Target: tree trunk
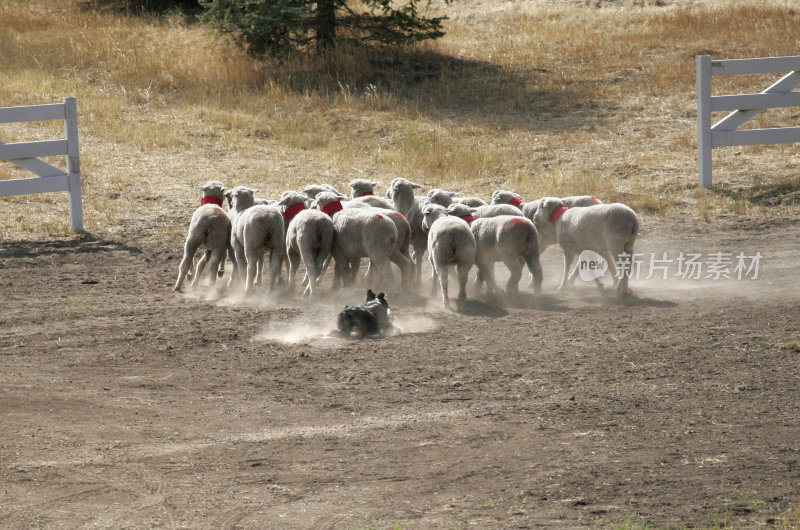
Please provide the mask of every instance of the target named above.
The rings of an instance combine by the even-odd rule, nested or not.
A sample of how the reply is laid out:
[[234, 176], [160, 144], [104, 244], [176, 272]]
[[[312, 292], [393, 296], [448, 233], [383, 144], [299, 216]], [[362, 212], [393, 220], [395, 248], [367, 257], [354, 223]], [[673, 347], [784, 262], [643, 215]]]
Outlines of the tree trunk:
[[335, 45], [336, 24], [335, 9], [335, 0], [317, 0], [316, 27], [316, 43], [318, 50], [332, 49]]

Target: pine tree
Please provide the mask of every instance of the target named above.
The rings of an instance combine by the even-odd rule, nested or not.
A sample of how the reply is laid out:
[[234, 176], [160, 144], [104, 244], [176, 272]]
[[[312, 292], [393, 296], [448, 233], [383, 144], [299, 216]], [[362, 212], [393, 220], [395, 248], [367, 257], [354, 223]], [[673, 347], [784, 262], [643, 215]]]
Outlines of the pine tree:
[[231, 33], [250, 55], [284, 57], [295, 51], [315, 51], [328, 50], [342, 43], [390, 45], [396, 45], [443, 37], [442, 22], [446, 17], [425, 18], [418, 14], [419, 0], [405, 0], [406, 4], [395, 6], [388, 0], [199, 0], [206, 10], [201, 19], [216, 25], [223, 31]]

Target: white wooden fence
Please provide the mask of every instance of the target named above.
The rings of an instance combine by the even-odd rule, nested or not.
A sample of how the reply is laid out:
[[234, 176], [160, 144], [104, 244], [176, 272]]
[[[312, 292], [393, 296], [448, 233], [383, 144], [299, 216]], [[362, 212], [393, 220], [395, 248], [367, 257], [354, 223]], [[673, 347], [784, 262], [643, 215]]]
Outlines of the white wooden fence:
[[[800, 106], [800, 92], [791, 91], [800, 84], [800, 56], [728, 60], [711, 60], [709, 55], [696, 56], [697, 81], [698, 153], [699, 187], [708, 187], [712, 186], [712, 166], [711, 153], [713, 147], [724, 146], [766, 144], [800, 142], [800, 127], [790, 127], [736, 130], [764, 109], [773, 108]], [[759, 94], [711, 96], [711, 78], [715, 76], [768, 73], [790, 72]], [[712, 126], [711, 117], [712, 111], [734, 111]]]
[[[75, 98], [64, 98], [64, 103], [14, 107], [0, 107], [0, 123], [64, 120], [65, 126], [65, 139], [11, 143], [6, 143], [0, 140], [0, 160], [8, 160], [38, 176], [37, 177], [20, 179], [0, 180], [0, 196], [65, 191], [69, 192], [70, 229], [76, 232], [83, 231], [83, 221], [78, 136], [77, 107]], [[66, 172], [37, 158], [41, 156], [59, 156], [66, 155]]]

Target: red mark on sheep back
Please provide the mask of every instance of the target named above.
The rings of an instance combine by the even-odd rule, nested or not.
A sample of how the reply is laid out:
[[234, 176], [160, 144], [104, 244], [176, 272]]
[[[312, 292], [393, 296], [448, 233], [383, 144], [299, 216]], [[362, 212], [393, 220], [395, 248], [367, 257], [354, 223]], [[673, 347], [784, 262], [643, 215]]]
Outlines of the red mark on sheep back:
[[521, 225], [527, 225], [528, 223], [527, 219], [520, 217], [515, 217], [510, 220], [509, 220], [508, 224], [513, 227]]

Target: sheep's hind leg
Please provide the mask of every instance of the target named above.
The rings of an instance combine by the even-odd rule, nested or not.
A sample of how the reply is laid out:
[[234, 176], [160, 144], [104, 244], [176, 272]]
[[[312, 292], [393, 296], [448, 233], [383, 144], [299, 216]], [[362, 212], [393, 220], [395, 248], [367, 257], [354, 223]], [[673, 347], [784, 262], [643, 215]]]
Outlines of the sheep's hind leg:
[[179, 273], [177, 281], [174, 287], [174, 291], [181, 291], [184, 280], [192, 264], [196, 252], [199, 246], [199, 243], [191, 239], [187, 239], [184, 249], [184, 255], [179, 267]]

